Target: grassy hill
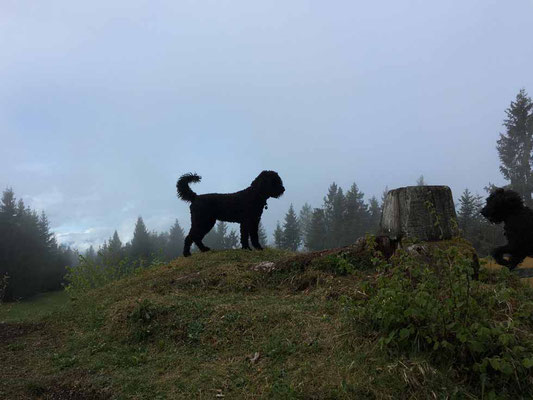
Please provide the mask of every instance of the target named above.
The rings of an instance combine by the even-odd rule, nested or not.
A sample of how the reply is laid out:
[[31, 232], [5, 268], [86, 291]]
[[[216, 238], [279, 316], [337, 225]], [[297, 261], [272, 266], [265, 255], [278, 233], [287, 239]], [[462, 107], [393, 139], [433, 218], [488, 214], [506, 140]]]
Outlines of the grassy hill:
[[[11, 399], [40, 398], [47, 399], [211, 399], [215, 398], [240, 399], [260, 398], [287, 399], [478, 398], [492, 396], [503, 398], [530, 398], [532, 381], [527, 375], [533, 320], [525, 314], [533, 309], [532, 291], [505, 272], [484, 271], [480, 283], [473, 283], [468, 293], [479, 307], [485, 307], [487, 321], [508, 335], [506, 348], [482, 350], [490, 356], [485, 372], [476, 374], [469, 364], [471, 347], [460, 348], [462, 337], [455, 333], [445, 340], [439, 337], [428, 348], [419, 339], [424, 337], [429, 319], [421, 314], [410, 321], [405, 330], [394, 328], [394, 333], [373, 317], [398, 313], [381, 306], [391, 297], [420, 292], [422, 287], [405, 288], [382, 286], [399, 279], [397, 274], [387, 275], [386, 269], [360, 268], [349, 259], [326, 257], [325, 261], [302, 263], [289, 258], [292, 254], [276, 250], [254, 251], [231, 250], [198, 254], [186, 259], [180, 258], [167, 265], [152, 268], [63, 302], [60, 295], [41, 306], [24, 304], [0, 307], [0, 359], [2, 374], [0, 381], [0, 398]], [[502, 366], [506, 358], [525, 365], [517, 366], [509, 375]], [[263, 261], [277, 262], [281, 267], [271, 270]], [[403, 347], [403, 339], [416, 343], [415, 347]], [[522, 323], [508, 328], [509, 317]], [[431, 335], [438, 336], [440, 331], [432, 328]], [[513, 349], [523, 342], [524, 350]], [[450, 332], [464, 332], [448, 326]], [[448, 350], [444, 341], [456, 347]], [[462, 306], [452, 304], [456, 313]], [[499, 340], [490, 334], [487, 340]], [[440, 299], [446, 304], [448, 294]], [[410, 263], [409, 258], [398, 263]], [[492, 359], [504, 360], [497, 364]], [[526, 370], [526, 375], [515, 375]]]

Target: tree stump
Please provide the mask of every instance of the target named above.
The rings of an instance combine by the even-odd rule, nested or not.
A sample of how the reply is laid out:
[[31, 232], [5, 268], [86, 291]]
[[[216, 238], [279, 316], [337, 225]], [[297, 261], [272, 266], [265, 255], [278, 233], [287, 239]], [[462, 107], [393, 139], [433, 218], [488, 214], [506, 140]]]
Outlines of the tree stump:
[[392, 240], [400, 240], [406, 237], [415, 238], [424, 241], [446, 240], [458, 235], [456, 215], [451, 189], [446, 186], [409, 186], [392, 190], [387, 193], [384, 203], [380, 226], [380, 234], [389, 236]]

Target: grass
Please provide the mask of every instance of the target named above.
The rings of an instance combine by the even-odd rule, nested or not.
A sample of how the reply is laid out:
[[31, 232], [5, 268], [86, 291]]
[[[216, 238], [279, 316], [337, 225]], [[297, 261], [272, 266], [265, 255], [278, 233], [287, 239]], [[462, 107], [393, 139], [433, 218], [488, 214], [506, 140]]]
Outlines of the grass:
[[378, 337], [361, 337], [346, 321], [344, 298], [365, 291], [361, 284], [372, 277], [369, 271], [361, 270], [342, 276], [320, 269], [301, 270], [296, 267], [273, 272], [257, 271], [250, 267], [264, 261], [278, 261], [287, 257], [288, 253], [276, 250], [254, 251], [231, 250], [198, 254], [186, 259], [180, 258], [164, 266], [145, 270], [139, 275], [119, 280], [69, 302], [63, 292], [45, 295], [32, 301], [0, 306], [0, 321], [9, 322], [0, 331], [0, 353], [9, 367], [0, 382], [0, 398], [145, 399], [207, 399], [220, 398], [243, 399], [354, 399], [437, 398], [444, 393], [456, 398], [475, 398], [470, 388], [460, 378], [429, 364], [423, 357], [391, 357], [377, 345]]
[[29, 321], [36, 322], [48, 316], [54, 312], [58, 311], [67, 306], [69, 299], [67, 293], [62, 291], [43, 293], [26, 300], [14, 303], [6, 303], [0, 304], [0, 322], [18, 322]]

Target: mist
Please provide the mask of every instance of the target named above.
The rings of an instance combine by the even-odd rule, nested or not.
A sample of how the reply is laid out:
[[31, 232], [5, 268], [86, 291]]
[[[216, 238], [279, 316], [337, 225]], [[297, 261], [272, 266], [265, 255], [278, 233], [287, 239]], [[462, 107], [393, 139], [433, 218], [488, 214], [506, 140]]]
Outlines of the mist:
[[379, 200], [384, 189], [416, 184], [421, 174], [428, 184], [450, 185], [456, 200], [464, 189], [484, 196], [487, 184], [504, 185], [496, 147], [507, 107], [522, 87], [533, 91], [533, 47], [524, 27], [533, 25], [533, 2], [447, 1], [438, 4], [418, 1], [362, 3], [344, 1], [320, 3], [306, 1], [257, 3], [240, 1], [176, 2], [123, 1], [78, 3], [60, 0], [44, 3], [28, 1], [3, 2], [0, 8], [0, 158], [0, 188], [10, 188], [33, 209], [45, 211], [58, 242], [81, 250], [100, 245], [117, 230], [122, 242], [130, 241], [139, 215], [150, 230], [167, 232], [177, 218], [186, 231], [190, 224], [188, 204], [176, 198], [175, 180], [184, 173], [196, 172], [204, 178], [192, 187], [197, 193], [232, 192], [246, 188], [263, 169], [276, 170], [282, 178], [287, 192], [279, 199], [270, 199], [262, 220], [269, 239], [292, 203], [297, 211], [306, 203], [319, 208], [332, 181], [346, 190], [355, 182], [366, 200], [375, 195]]

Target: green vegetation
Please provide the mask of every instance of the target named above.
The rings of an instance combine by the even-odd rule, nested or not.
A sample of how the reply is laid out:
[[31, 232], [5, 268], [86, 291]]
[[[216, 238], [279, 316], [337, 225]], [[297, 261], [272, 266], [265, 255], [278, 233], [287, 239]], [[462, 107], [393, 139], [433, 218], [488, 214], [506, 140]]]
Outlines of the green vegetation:
[[23, 301], [11, 303], [4, 303], [0, 304], [0, 322], [13, 322], [34, 321], [38, 321], [68, 306], [69, 297], [65, 291], [56, 291], [37, 295], [29, 299]]
[[[471, 266], [456, 248], [437, 249], [431, 266], [413, 255], [402, 254], [386, 264], [370, 250], [373, 266], [343, 254], [330, 254], [323, 257], [272, 250], [252, 251], [234, 250], [197, 254], [187, 259], [179, 258], [166, 265], [155, 266], [79, 295], [50, 314], [21, 314], [17, 320], [25, 322], [0, 326], [0, 351], [10, 369], [0, 382], [0, 398], [18, 398], [26, 396], [57, 398], [65, 391], [83, 398], [151, 399], [230, 398], [314, 399], [391, 398], [517, 398], [533, 396], [531, 369], [533, 292], [505, 271], [482, 271], [480, 282], [471, 281]], [[6, 315], [2, 305], [0, 316]]]

